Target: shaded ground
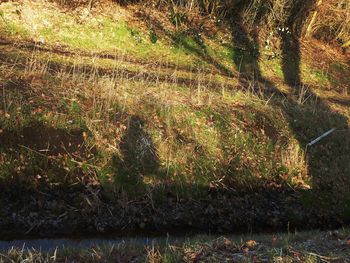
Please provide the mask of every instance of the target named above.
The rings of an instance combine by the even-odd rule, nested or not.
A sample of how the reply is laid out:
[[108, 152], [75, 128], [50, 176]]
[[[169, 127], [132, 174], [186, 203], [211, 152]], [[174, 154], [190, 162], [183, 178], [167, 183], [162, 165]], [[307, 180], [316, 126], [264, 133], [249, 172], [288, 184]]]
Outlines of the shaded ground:
[[48, 127], [40, 123], [34, 123], [22, 128], [24, 130], [16, 130], [12, 131], [6, 130], [0, 134], [0, 143], [3, 148], [10, 148], [14, 149], [22, 147], [45, 155], [49, 157], [67, 154], [80, 158], [87, 158], [92, 156], [96, 151], [86, 148], [84, 136], [84, 131], [80, 130], [72, 130], [68, 131], [65, 129], [57, 129], [50, 127]]
[[[19, 237], [23, 235], [37, 237], [62, 237], [66, 236], [98, 234], [111, 235], [122, 235], [140, 233], [156, 234], [167, 233], [177, 234], [182, 233], [199, 232], [210, 233], [240, 233], [250, 231], [258, 232], [263, 231], [285, 231], [288, 226], [290, 230], [315, 228], [330, 229], [349, 224], [343, 209], [347, 209], [345, 201], [340, 205], [334, 200], [330, 200], [328, 196], [321, 196], [323, 192], [296, 192], [283, 185], [278, 190], [269, 186], [259, 189], [255, 188], [251, 190], [242, 188], [236, 193], [229, 191], [202, 189], [202, 193], [207, 192], [207, 196], [194, 198], [178, 197], [173, 195], [170, 187], [164, 192], [153, 192], [151, 196], [130, 199], [120, 197], [116, 200], [106, 199], [104, 188], [65, 183], [61, 178], [58, 185], [44, 186], [33, 190], [19, 181], [11, 179], [6, 181], [11, 187], [2, 184], [0, 229], [3, 238]], [[320, 198], [317, 202], [323, 206], [313, 206], [315, 198]], [[134, 190], [141, 189], [135, 183]]]

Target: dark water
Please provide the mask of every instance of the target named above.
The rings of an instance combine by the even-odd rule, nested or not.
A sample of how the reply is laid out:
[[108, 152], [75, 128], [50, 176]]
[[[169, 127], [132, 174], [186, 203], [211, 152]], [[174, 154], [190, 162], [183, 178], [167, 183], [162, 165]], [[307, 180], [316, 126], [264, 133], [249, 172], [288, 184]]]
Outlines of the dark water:
[[146, 245], [167, 244], [171, 244], [182, 243], [186, 241], [186, 237], [159, 237], [155, 238], [141, 237], [135, 238], [100, 238], [78, 239], [29, 239], [5, 241], [0, 241], [0, 251], [6, 251], [12, 248], [25, 249], [32, 249], [44, 251], [48, 251], [56, 249], [65, 248], [72, 248], [76, 249], [89, 248], [99, 246], [116, 245], [123, 244], [132, 244], [146, 246]]

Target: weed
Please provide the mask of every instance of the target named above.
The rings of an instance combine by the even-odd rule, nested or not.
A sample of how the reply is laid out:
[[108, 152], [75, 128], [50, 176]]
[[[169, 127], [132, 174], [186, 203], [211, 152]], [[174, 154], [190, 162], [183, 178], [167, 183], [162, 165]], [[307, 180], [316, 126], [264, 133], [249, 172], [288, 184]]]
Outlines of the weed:
[[169, 18], [172, 24], [175, 25], [176, 29], [177, 29], [183, 24], [188, 20], [186, 13], [182, 12], [178, 10], [175, 9], [177, 8], [172, 8], [169, 13]]
[[149, 31], [149, 36], [151, 43], [155, 44], [156, 42], [157, 44], [158, 38], [158, 37], [154, 29], [151, 27]]

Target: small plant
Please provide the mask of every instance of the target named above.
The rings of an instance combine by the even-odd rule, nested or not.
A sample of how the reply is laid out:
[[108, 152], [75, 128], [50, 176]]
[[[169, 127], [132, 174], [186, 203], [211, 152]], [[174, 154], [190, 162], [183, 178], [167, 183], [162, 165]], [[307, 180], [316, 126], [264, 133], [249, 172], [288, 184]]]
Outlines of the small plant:
[[196, 43], [203, 49], [205, 49], [205, 46], [204, 41], [202, 37], [201, 33], [196, 33], [198, 34], [195, 34], [193, 38]]
[[142, 37], [140, 33], [136, 30], [134, 29], [130, 29], [130, 33], [133, 38], [134, 38], [137, 43], [142, 43]]
[[169, 17], [172, 24], [177, 28], [186, 22], [188, 18], [186, 14], [186, 13], [172, 9], [169, 13]]
[[309, 87], [305, 85], [302, 85], [299, 90], [298, 95], [298, 100], [297, 100], [299, 105], [304, 105], [307, 100], [310, 99], [311, 95], [309, 91]]
[[69, 109], [69, 112], [70, 114], [75, 116], [76, 114], [77, 116], [80, 115], [82, 110], [81, 111], [81, 107], [77, 101], [73, 100], [70, 105], [68, 111]]
[[156, 248], [153, 244], [151, 247], [147, 247], [147, 258], [148, 262], [153, 263], [163, 262], [162, 261], [162, 255], [159, 250], [159, 248]]
[[153, 27], [151, 27], [149, 31], [149, 36], [151, 43], [155, 44], [158, 40], [158, 37]]
[[[8, 25], [8, 23], [5, 18], [5, 14], [3, 10], [0, 10], [0, 17], [3, 21], [4, 23]], [[18, 10], [15, 11], [18, 13]]]

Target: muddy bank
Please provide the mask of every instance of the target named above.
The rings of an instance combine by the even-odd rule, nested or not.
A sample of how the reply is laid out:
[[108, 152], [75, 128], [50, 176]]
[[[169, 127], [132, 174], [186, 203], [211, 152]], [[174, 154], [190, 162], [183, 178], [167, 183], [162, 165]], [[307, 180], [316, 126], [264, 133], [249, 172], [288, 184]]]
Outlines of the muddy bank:
[[349, 224], [349, 220], [343, 210], [339, 210], [339, 205], [330, 206], [306, 205], [305, 201], [310, 193], [281, 190], [258, 191], [245, 194], [236, 194], [221, 192], [209, 192], [207, 198], [199, 199], [180, 199], [170, 194], [161, 199], [152, 200], [148, 197], [141, 197], [130, 200], [123, 199], [111, 200], [103, 196], [99, 190], [78, 190], [70, 191], [60, 191], [47, 193], [39, 192], [31, 192], [19, 194], [2, 192], [0, 202], [0, 234], [3, 240], [6, 239], [32, 237], [56, 237], [102, 235], [120, 236], [141, 234], [152, 235], [194, 233], [240, 233], [268, 231], [283, 231], [297, 229], [307, 229], [316, 228], [327, 229], [334, 228]]

